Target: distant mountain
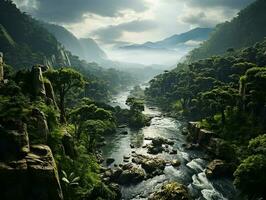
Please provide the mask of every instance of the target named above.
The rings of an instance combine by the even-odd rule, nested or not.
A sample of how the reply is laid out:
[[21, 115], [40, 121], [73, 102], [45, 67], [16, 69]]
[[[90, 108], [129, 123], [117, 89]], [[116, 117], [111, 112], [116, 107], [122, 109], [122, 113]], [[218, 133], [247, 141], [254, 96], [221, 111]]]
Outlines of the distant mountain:
[[246, 8], [239, 12], [238, 16], [229, 22], [227, 22], [217, 25], [209, 40], [205, 42], [198, 48], [192, 51], [188, 59], [192, 61], [209, 57], [209, 56], [223, 54], [229, 49], [234, 50], [231, 48], [238, 49], [245, 47], [251, 46], [257, 42], [262, 41], [266, 35], [266, 0], [257, 0]]
[[155, 42], [147, 42], [143, 44], [135, 44], [121, 47], [121, 49], [128, 50], [160, 50], [164, 51], [169, 50], [167, 51], [172, 50], [180, 48], [184, 48], [198, 45], [201, 42], [208, 39], [213, 29], [209, 28], [196, 28], [181, 34], [177, 34], [163, 40]]
[[72, 53], [89, 62], [95, 62], [102, 63], [106, 58], [107, 60], [107, 56], [105, 53], [98, 45], [93, 39], [87, 38], [77, 39], [73, 34], [63, 27], [58, 25], [46, 23], [43, 23], [43, 26], [51, 33], [56, 37], [58, 41], [64, 45], [64, 47]]

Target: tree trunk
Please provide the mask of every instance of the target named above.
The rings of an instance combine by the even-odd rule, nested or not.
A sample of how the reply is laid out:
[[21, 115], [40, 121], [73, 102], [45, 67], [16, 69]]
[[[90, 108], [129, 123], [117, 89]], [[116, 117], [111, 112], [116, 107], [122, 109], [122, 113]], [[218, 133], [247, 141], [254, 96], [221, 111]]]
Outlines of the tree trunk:
[[60, 93], [60, 105], [59, 103], [60, 111], [60, 121], [63, 125], [64, 124], [66, 123], [65, 114], [65, 110], [64, 99], [64, 95], [62, 91]]

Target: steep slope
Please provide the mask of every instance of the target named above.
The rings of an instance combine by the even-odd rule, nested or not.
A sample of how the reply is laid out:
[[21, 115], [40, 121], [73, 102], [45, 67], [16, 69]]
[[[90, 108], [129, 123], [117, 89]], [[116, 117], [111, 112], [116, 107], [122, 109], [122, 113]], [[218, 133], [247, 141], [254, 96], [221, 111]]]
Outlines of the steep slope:
[[53, 34], [60, 43], [64, 45], [64, 47], [72, 53], [72, 54], [77, 55], [80, 57], [83, 57], [83, 51], [79, 41], [73, 34], [63, 27], [55, 24], [51, 24], [43, 22], [42, 25], [45, 28], [52, 34]]
[[1, 0], [0, 3], [0, 22], [1, 28], [0, 35], [0, 51], [4, 52], [7, 63], [12, 65], [17, 68], [28, 67], [32, 65], [37, 63], [41, 63], [51, 65], [70, 65], [67, 53], [53, 35], [48, 32], [47, 30], [40, 26], [40, 23], [24, 13], [21, 13], [14, 4], [10, 1], [5, 1]]
[[83, 51], [83, 57], [80, 57], [88, 61], [93, 61], [101, 63], [102, 62], [106, 59], [107, 59], [107, 55], [105, 53], [98, 45], [93, 39], [87, 38], [80, 38], [79, 41]]
[[122, 47], [122, 49], [132, 50], [141, 49], [155, 49], [153, 50], [159, 49], [163, 49], [167, 50], [174, 49], [185, 46], [188, 46], [190, 41], [191, 42], [197, 43], [208, 39], [209, 36], [213, 29], [209, 28], [196, 28], [181, 34], [177, 34], [160, 41], [154, 42], [147, 42], [143, 44], [138, 45], [138, 44], [126, 46]]
[[209, 56], [225, 53], [227, 49], [232, 48], [238, 49], [244, 47], [252, 45], [257, 42], [261, 42], [266, 35], [266, 0], [258, 0], [253, 3], [246, 8], [241, 11], [236, 18], [229, 22], [226, 22], [217, 26], [215, 30], [211, 36], [210, 39], [205, 42], [198, 48], [192, 51], [189, 57], [191, 61], [200, 59], [205, 58]]
[[79, 39], [74, 36], [73, 34], [63, 27], [58, 25], [46, 23], [43, 23], [43, 27], [45, 28], [56, 37], [57, 40], [64, 45], [64, 47], [68, 50], [73, 54], [79, 56], [80, 58], [85, 60], [89, 62], [96, 62], [103, 63], [101, 62], [107, 58], [107, 57], [105, 53], [92, 38], [83, 38]]

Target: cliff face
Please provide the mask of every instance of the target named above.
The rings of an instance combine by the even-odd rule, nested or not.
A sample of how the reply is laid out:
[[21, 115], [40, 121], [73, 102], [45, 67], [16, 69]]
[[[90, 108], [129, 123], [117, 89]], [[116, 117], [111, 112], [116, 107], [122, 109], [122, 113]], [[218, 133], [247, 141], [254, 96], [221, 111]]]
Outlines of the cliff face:
[[[0, 123], [0, 200], [33, 200], [37, 199], [48, 200], [62, 200], [63, 197], [56, 164], [50, 147], [46, 145], [49, 134], [49, 128], [45, 114], [37, 108], [29, 106], [26, 118], [19, 118], [18, 115], [22, 113], [16, 113], [15, 117], [7, 118], [1, 118]], [[48, 70], [47, 66], [39, 65], [35, 65], [29, 73], [28, 79], [32, 84], [32, 96], [36, 99], [41, 99], [48, 106], [56, 106], [52, 87], [50, 83], [44, 79], [42, 75], [43, 71]], [[0, 86], [1, 90], [13, 80], [8, 80], [4, 82], [0, 82]], [[3, 62], [2, 56], [1, 54], [0, 66], [2, 66]]]
[[0, 180], [1, 178], [0, 187], [0, 199], [7, 200], [15, 200], [19, 199], [24, 200], [38, 199], [49, 200], [61, 200], [63, 197], [58, 175], [57, 168], [50, 148], [45, 145], [30, 145], [26, 124], [25, 124], [20, 121], [10, 121], [10, 122], [0, 126], [1, 131], [0, 140]]

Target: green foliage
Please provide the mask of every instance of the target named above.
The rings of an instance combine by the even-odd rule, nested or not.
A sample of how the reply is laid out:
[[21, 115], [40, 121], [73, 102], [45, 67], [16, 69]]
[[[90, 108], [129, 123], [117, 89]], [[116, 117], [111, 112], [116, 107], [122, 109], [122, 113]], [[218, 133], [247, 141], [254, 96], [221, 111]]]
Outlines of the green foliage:
[[257, 137], [249, 141], [249, 143], [248, 148], [251, 153], [256, 154], [261, 154], [266, 155], [266, 134], [262, 135], [260, 135]]
[[234, 183], [236, 186], [238, 188], [251, 199], [260, 198], [265, 198], [266, 194], [265, 192], [266, 170], [266, 159], [265, 155], [257, 154], [259, 155], [254, 155], [250, 156], [244, 160], [242, 162], [238, 167], [234, 174], [235, 178]]
[[[232, 21], [217, 25], [215, 29], [211, 35], [210, 39], [204, 42], [200, 47], [193, 50], [188, 57], [189, 61], [193, 61], [209, 57], [214, 55], [225, 54], [230, 54], [234, 53], [234, 49], [239, 49], [248, 46], [252, 45], [257, 42], [261, 42], [264, 38], [266, 34], [265, 21], [266, 14], [265, 13], [266, 8], [266, 4], [264, 0], [257, 0], [246, 8], [239, 12], [237, 17], [235, 17]], [[257, 31], [251, 31], [255, 29]]]
[[57, 70], [49, 70], [45, 73], [44, 74], [51, 82], [55, 91], [59, 98], [58, 100], [60, 111], [60, 119], [64, 124], [66, 115], [65, 112], [65, 101], [68, 95], [73, 91], [75, 91], [75, 93], [78, 93], [78, 90], [83, 88], [81, 87], [83, 87], [85, 83], [82, 75], [78, 72], [70, 68], [61, 68]]

